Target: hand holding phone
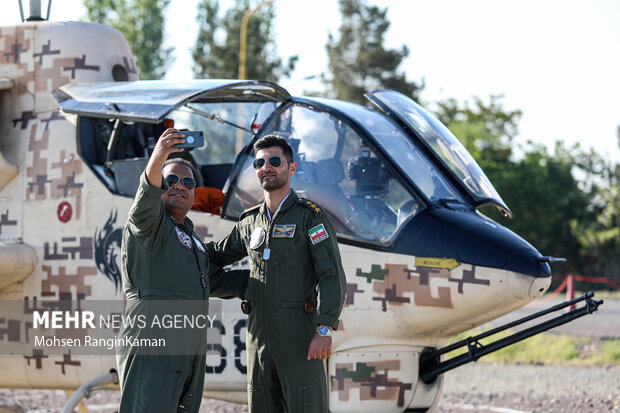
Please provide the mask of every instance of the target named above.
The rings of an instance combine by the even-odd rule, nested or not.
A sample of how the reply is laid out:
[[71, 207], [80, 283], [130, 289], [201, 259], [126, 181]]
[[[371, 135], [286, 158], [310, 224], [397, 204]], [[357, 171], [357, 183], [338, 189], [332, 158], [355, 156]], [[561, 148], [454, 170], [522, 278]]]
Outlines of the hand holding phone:
[[203, 131], [178, 131], [185, 136], [185, 142], [180, 144], [173, 145], [173, 147], [183, 148], [187, 148], [200, 147], [204, 146], [204, 135]]

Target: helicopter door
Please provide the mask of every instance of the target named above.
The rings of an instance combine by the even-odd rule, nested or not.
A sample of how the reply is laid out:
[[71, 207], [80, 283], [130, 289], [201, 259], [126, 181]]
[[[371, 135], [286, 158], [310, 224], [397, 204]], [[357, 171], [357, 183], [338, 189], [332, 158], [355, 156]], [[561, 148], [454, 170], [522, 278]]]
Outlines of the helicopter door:
[[[374, 150], [365, 140], [347, 121], [327, 112], [299, 103], [287, 107], [260, 130], [261, 136], [268, 134], [277, 134], [287, 139], [293, 149], [297, 170], [290, 183], [298, 196], [312, 200], [328, 212], [340, 237], [345, 239], [389, 245], [398, 231], [407, 220], [423, 209], [423, 205], [403, 186], [394, 173], [377, 155]], [[230, 218], [238, 218], [245, 209], [263, 201], [263, 191], [258, 183], [252, 164], [253, 156], [248, 150], [240, 160], [240, 172], [233, 182], [224, 215]]]
[[258, 102], [272, 101], [281, 102], [290, 99], [289, 93], [278, 85], [268, 82], [215, 79], [204, 79], [181, 82], [160, 81], [109, 82], [99, 83], [68, 84], [56, 89], [52, 92], [61, 109], [67, 113], [110, 119], [111, 118], [134, 122], [138, 121], [154, 123], [161, 121], [168, 113], [190, 102], [201, 101], [235, 101]]
[[205, 134], [205, 145], [201, 148], [193, 148], [177, 155], [187, 159], [196, 166], [198, 185], [221, 190], [229, 175], [236, 156], [250, 141], [253, 136], [251, 125], [259, 110], [269, 103], [267, 108], [272, 110], [291, 96], [286, 91], [277, 85], [267, 82], [210, 79], [183, 82], [147, 81], [66, 85], [53, 92], [63, 112], [78, 114], [78, 146], [80, 155], [112, 193], [133, 197], [138, 185], [140, 173], [144, 170], [157, 139], [168, 126], [181, 130], [203, 130]]

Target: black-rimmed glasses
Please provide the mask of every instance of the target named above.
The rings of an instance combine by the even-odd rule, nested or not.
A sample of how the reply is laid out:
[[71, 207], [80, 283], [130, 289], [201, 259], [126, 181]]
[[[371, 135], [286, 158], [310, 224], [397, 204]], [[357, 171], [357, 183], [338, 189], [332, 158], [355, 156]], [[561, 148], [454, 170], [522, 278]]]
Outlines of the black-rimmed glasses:
[[[195, 180], [193, 178], [189, 177], [182, 177], [182, 182], [185, 188], [189, 190], [191, 190], [195, 188], [196, 184]], [[170, 188], [174, 186], [178, 183], [180, 179], [177, 175], [171, 174], [167, 176], [166, 175], [165, 179], [167, 183]]]

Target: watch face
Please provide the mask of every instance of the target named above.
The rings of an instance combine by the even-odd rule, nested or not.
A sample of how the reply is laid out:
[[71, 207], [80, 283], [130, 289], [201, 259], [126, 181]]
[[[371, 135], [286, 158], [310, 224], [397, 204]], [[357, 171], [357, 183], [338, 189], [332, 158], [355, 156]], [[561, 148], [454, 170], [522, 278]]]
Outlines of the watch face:
[[326, 326], [320, 326], [318, 329], [318, 331], [319, 335], [324, 336], [328, 334], [329, 332], [329, 328]]

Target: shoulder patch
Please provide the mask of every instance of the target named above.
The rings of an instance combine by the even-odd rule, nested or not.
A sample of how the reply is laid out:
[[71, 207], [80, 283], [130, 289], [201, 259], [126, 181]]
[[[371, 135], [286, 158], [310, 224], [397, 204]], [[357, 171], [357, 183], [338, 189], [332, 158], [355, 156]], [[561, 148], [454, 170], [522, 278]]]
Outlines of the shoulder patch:
[[327, 231], [322, 223], [307, 231], [313, 245], [315, 245], [324, 240], [330, 237]]
[[309, 200], [301, 198], [299, 198], [297, 202], [309, 209], [316, 215], [320, 214], [320, 213], [324, 211], [315, 203]]
[[240, 217], [240, 219], [249, 214], [253, 212], [258, 210], [262, 204], [263, 203], [260, 203], [256, 205], [243, 211], [243, 212]]

